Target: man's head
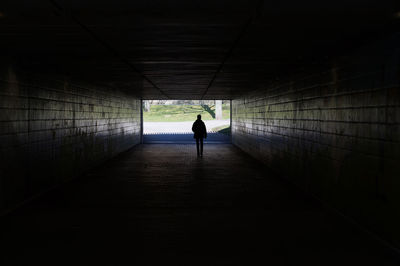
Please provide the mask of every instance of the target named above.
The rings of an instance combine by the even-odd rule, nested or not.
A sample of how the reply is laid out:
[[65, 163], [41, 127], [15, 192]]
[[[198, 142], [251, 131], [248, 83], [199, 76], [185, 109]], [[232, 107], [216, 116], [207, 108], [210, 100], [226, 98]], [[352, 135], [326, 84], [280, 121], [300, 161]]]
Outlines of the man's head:
[[197, 115], [197, 119], [200, 120], [201, 120], [201, 115]]

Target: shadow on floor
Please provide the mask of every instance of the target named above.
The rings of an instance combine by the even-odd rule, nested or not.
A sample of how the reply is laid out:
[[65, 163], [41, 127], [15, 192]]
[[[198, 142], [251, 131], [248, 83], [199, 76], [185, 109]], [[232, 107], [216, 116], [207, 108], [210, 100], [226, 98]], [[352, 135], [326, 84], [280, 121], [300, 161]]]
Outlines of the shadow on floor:
[[204, 158], [197, 158], [194, 145], [144, 144], [136, 147], [89, 172], [84, 176], [48, 193], [0, 219], [0, 265], [141, 265], [183, 265], [193, 266], [216, 265], [297, 265], [318, 266], [369, 265], [400, 265], [397, 256], [337, 215], [328, 211], [318, 202], [304, 194], [295, 187], [276, 177], [263, 165], [231, 144], [205, 145]]

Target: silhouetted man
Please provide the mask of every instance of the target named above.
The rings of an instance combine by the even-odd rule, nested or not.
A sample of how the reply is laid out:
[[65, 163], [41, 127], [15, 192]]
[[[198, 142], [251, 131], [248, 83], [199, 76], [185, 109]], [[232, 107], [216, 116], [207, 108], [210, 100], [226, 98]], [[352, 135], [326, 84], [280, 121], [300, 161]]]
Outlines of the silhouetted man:
[[[194, 138], [196, 139], [197, 155], [202, 157], [203, 155], [203, 138], [207, 138], [207, 134], [205, 125], [203, 121], [201, 119], [201, 115], [197, 115], [197, 120], [193, 123], [192, 130], [194, 133]], [[200, 143], [200, 152], [199, 149], [199, 141]]]

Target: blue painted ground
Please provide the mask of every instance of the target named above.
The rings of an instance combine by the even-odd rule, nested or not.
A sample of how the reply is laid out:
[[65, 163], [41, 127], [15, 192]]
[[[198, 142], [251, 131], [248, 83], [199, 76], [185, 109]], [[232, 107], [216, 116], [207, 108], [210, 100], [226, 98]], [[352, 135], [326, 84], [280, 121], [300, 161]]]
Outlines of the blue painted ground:
[[[184, 144], [195, 143], [195, 139], [193, 137], [193, 133], [159, 133], [157, 134], [144, 134], [143, 137], [143, 142], [146, 143], [173, 143]], [[208, 133], [207, 139], [204, 140], [204, 143], [208, 143], [212, 144], [219, 143], [230, 143], [231, 139], [229, 135], [227, 135], [219, 133]]]

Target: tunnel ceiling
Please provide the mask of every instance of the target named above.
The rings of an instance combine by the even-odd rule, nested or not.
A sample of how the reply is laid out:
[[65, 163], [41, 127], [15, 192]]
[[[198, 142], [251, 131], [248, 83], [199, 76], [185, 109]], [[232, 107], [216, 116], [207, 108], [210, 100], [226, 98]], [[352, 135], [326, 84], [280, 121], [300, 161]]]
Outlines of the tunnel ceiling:
[[400, 19], [400, 13], [395, 1], [284, 1], [218, 0], [184, 1], [158, 0], [126, 1], [79, 0], [29, 1], [14, 0], [0, 4], [0, 44], [3, 60], [10, 60], [23, 70], [34, 70], [47, 73], [62, 73], [75, 79], [109, 87], [122, 89], [145, 99], [231, 99], [281, 77], [307, 67], [320, 66], [338, 55], [343, 55], [367, 42], [380, 38], [395, 31]]

